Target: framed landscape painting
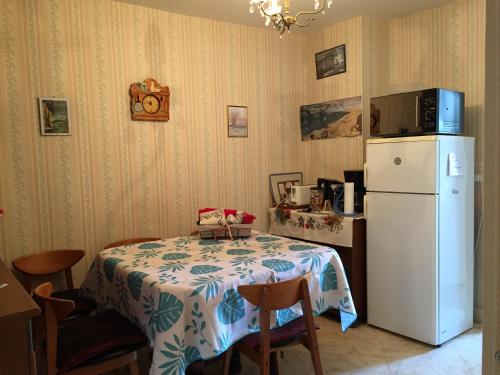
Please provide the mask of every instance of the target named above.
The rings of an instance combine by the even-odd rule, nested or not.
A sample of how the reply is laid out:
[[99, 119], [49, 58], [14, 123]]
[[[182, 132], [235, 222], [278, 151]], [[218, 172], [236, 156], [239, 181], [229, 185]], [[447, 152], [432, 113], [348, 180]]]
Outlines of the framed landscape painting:
[[227, 110], [228, 126], [228, 137], [248, 137], [248, 107], [242, 106], [229, 105]]
[[361, 96], [329, 101], [327, 102], [302, 106], [300, 108], [300, 117], [302, 141], [311, 140], [327, 139], [338, 137], [354, 137], [362, 135], [362, 100]]
[[39, 104], [40, 126], [42, 136], [43, 135], [70, 135], [69, 112], [69, 103], [67, 98], [57, 98], [39, 97]]

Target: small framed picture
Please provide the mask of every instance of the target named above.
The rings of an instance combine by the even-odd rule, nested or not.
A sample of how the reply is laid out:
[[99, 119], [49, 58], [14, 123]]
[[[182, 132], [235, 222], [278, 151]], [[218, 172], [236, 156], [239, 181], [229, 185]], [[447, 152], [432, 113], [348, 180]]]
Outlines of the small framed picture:
[[270, 187], [273, 200], [273, 203], [279, 203], [283, 201], [288, 198], [292, 186], [299, 185], [303, 185], [303, 177], [302, 172], [290, 172], [292, 173], [270, 174]]
[[320, 52], [316, 53], [315, 57], [316, 63], [316, 71], [317, 79], [321, 79], [330, 76], [346, 72], [346, 59], [345, 44]]
[[56, 98], [40, 97], [39, 100], [40, 127], [42, 135], [70, 135], [69, 112], [69, 103], [67, 98]]
[[227, 110], [228, 128], [228, 137], [248, 137], [248, 108], [245, 106], [241, 106], [229, 105]]

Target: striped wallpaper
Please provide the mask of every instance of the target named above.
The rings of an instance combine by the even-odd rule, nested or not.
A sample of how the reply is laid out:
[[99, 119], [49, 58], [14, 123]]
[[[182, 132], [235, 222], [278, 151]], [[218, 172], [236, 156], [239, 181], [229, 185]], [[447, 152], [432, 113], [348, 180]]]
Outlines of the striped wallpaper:
[[[414, 86], [421, 75], [423, 84], [445, 84], [465, 90], [468, 97], [467, 121], [470, 134], [482, 134], [482, 54], [483, 0], [459, 0], [439, 8], [389, 22], [359, 16], [310, 34], [293, 33], [280, 40], [274, 31], [169, 13], [108, 0], [0, 0], [0, 201], [8, 213], [0, 221], [0, 258], [8, 262], [18, 256], [50, 248], [84, 248], [89, 256], [75, 268], [76, 282], [81, 280], [93, 257], [107, 243], [131, 236], [173, 236], [187, 234], [195, 229], [195, 210], [205, 206], [233, 207], [247, 210], [257, 215], [256, 228], [267, 229], [267, 209], [270, 205], [268, 174], [302, 170], [306, 184], [319, 177], [342, 178], [342, 170], [363, 167], [363, 137], [301, 142], [298, 110], [301, 105], [361, 95], [366, 98], [403, 85]], [[171, 121], [164, 123], [130, 121], [128, 89], [131, 83], [152, 77], [171, 89]], [[68, 97], [70, 102], [72, 135], [67, 137], [40, 136], [37, 101], [40, 96]], [[316, 81], [314, 53], [346, 43], [347, 73]], [[249, 106], [249, 138], [227, 138], [226, 105]]]

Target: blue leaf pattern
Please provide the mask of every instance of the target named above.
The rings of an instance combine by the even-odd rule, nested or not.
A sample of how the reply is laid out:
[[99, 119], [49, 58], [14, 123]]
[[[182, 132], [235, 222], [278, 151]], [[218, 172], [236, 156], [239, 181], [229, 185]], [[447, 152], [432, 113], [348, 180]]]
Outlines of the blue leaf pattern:
[[247, 255], [253, 253], [255, 253], [255, 250], [245, 249], [231, 249], [226, 252], [229, 255]]
[[193, 266], [190, 271], [191, 274], [198, 275], [202, 274], [213, 273], [221, 270], [224, 268], [220, 267], [211, 265], [199, 265], [197, 266]]
[[164, 260], [175, 260], [184, 259], [190, 257], [190, 255], [186, 253], [169, 253], [162, 256], [163, 261]]
[[164, 245], [156, 243], [141, 243], [138, 247], [139, 249], [144, 250], [156, 249], [164, 247]]
[[299, 251], [312, 250], [317, 248], [318, 247], [307, 245], [290, 245], [289, 248], [289, 250], [294, 251]]
[[129, 288], [133, 298], [138, 302], [141, 295], [141, 293], [143, 279], [148, 276], [148, 273], [133, 271], [127, 275], [127, 284]]
[[118, 263], [120, 263], [124, 261], [123, 259], [115, 258], [110, 257], [112, 258], [107, 258], [104, 262], [103, 266], [105, 275], [107, 280], [110, 282], [112, 282], [114, 278], [114, 272], [116, 267]]
[[332, 290], [336, 290], [337, 288], [337, 276], [335, 268], [333, 267], [331, 263], [327, 263], [324, 268], [321, 274], [320, 279], [320, 286], [322, 291], [325, 292]]
[[262, 261], [262, 263], [265, 267], [272, 269], [277, 272], [285, 272], [290, 270], [294, 268], [295, 264], [289, 261], [284, 260], [280, 259], [269, 259]]
[[226, 325], [234, 323], [239, 320], [243, 318], [245, 314], [243, 297], [241, 297], [235, 289], [230, 289], [224, 293], [223, 299], [219, 305], [217, 309], [217, 315], [218, 319], [221, 323]]

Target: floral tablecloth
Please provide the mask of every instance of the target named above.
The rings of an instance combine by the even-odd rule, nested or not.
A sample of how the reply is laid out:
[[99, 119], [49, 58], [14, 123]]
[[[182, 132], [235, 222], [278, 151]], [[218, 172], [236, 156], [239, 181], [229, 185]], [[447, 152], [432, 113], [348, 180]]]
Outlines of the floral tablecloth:
[[353, 220], [364, 219], [362, 214], [356, 217], [350, 217], [328, 214], [308, 213], [297, 210], [270, 208], [269, 213], [270, 223], [269, 232], [273, 234], [329, 244], [346, 247], [352, 247], [353, 227]]
[[[275, 282], [310, 273], [309, 285], [314, 314], [318, 315], [328, 309], [337, 307], [341, 312], [341, 324], [344, 331], [356, 320], [356, 312], [340, 258], [334, 249], [253, 231], [249, 238], [232, 241], [226, 240], [204, 240], [182, 237], [108, 249], [98, 254], [82, 285], [82, 289], [105, 307], [112, 307], [137, 324], [149, 338], [153, 349], [153, 359], [150, 374], [183, 374], [190, 363], [200, 359], [209, 359], [227, 350], [232, 344], [248, 334], [259, 330], [259, 313], [257, 308], [246, 301], [237, 293], [237, 285]], [[278, 311], [273, 317], [272, 326], [282, 325], [301, 315], [300, 303], [292, 308]]]

